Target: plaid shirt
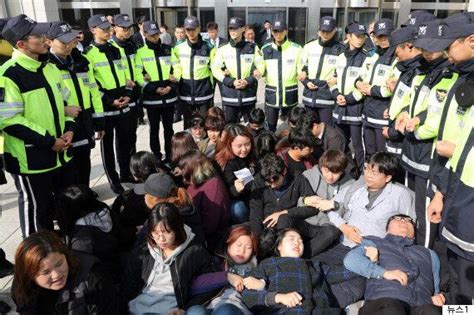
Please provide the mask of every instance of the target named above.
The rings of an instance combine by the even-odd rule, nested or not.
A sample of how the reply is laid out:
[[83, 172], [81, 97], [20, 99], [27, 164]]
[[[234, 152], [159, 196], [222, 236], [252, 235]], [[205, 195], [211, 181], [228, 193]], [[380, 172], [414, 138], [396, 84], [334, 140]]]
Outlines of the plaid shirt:
[[[242, 296], [244, 302], [252, 313], [257, 313], [261, 311], [269, 311], [273, 314], [340, 314], [340, 309], [330, 307], [332, 298], [326, 278], [326, 274], [332, 282], [339, 282], [346, 279], [347, 274], [343, 272], [334, 272], [326, 266], [322, 267], [319, 262], [313, 261], [308, 261], [300, 258], [280, 257], [271, 257], [261, 262], [257, 268], [252, 271], [250, 275], [256, 278], [265, 280], [266, 285], [264, 289], [260, 291], [250, 290], [244, 290]], [[275, 303], [275, 295], [278, 293], [288, 293], [297, 291], [303, 297], [302, 304], [293, 308], [288, 308], [282, 304]]]

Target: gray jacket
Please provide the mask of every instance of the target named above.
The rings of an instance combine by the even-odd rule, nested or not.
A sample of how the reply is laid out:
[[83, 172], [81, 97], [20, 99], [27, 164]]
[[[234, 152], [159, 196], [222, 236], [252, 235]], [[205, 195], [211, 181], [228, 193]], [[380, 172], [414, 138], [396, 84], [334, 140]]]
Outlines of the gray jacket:
[[[349, 186], [344, 187], [333, 199], [340, 204], [339, 210], [327, 212], [330, 220], [337, 228], [343, 224], [348, 224], [357, 227], [361, 232], [362, 236], [369, 235], [376, 236], [382, 238], [386, 235], [386, 225], [388, 218], [396, 214], [406, 214], [416, 220], [414, 193], [406, 187], [396, 183], [388, 183], [383, 189], [382, 193], [378, 196], [369, 209], [365, 208], [369, 204], [368, 193], [368, 189], [363, 176], [358, 181]], [[347, 246], [352, 247], [357, 245], [345, 238], [342, 243]]]
[[[336, 194], [340, 191], [354, 183], [355, 181], [351, 176], [346, 173], [342, 178], [335, 183], [331, 185], [326, 182], [322, 176], [321, 172], [318, 165], [316, 165], [310, 169], [303, 172], [303, 176], [306, 178], [309, 183], [314, 194], [324, 199], [328, 200], [333, 199]], [[306, 219], [306, 222], [313, 225], [323, 225], [331, 223], [328, 217], [327, 213], [321, 211], [316, 215]], [[299, 199], [298, 206], [304, 206], [303, 198]]]

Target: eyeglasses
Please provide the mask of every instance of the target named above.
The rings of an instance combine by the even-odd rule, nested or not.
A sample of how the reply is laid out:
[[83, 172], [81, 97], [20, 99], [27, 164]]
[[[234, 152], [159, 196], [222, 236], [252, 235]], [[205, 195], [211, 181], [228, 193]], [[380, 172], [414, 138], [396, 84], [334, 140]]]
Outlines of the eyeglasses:
[[364, 165], [364, 173], [368, 173], [366, 174], [369, 175], [377, 176], [383, 173], [375, 169], [373, 165], [370, 165], [366, 163]]
[[414, 223], [413, 219], [409, 217], [399, 216], [395, 216], [393, 217], [392, 217], [391, 221], [393, 220], [403, 223], [409, 223], [414, 224]]

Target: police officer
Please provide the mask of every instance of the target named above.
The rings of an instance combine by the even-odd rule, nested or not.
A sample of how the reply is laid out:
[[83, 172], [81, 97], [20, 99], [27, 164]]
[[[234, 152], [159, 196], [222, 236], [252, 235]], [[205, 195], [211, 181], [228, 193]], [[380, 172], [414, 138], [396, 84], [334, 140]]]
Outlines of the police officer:
[[[171, 159], [171, 138], [173, 135], [173, 120], [174, 110], [178, 100], [176, 80], [173, 75], [173, 68], [171, 64], [172, 47], [161, 43], [159, 27], [155, 21], [146, 21], [143, 27], [145, 35], [145, 45], [137, 51], [136, 60], [136, 70], [138, 82], [143, 88], [143, 104], [147, 111], [150, 127], [150, 146], [152, 151], [160, 162], [162, 158], [159, 136], [159, 126], [161, 121], [163, 125], [166, 159]], [[143, 78], [145, 73], [148, 79]]]
[[[101, 144], [101, 151], [104, 168], [110, 185], [113, 192], [119, 194], [124, 191], [119, 179], [128, 180], [130, 176], [129, 165], [130, 158], [129, 131], [129, 113], [130, 109], [128, 106], [132, 95], [131, 90], [127, 90], [127, 65], [123, 63], [122, 55], [120, 49], [116, 47], [109, 42], [111, 30], [111, 25], [103, 14], [97, 14], [88, 19], [88, 25], [94, 37], [90, 46], [86, 49], [84, 54], [92, 66], [94, 71], [94, 76], [101, 92], [105, 118], [105, 134]], [[115, 162], [114, 143], [116, 144], [118, 161], [120, 169], [120, 179], [115, 169]]]
[[302, 68], [301, 60], [302, 50], [301, 46], [288, 40], [287, 36], [288, 32], [287, 24], [283, 21], [276, 21], [273, 26], [272, 32], [273, 36], [273, 41], [266, 43], [262, 48], [263, 60], [264, 58], [266, 84], [265, 91], [265, 111], [270, 131], [276, 131], [277, 124], [280, 112], [283, 120], [286, 120], [289, 112], [292, 108], [298, 104], [298, 80], [304, 78], [304, 74], [301, 72]]
[[[421, 122], [426, 120], [428, 104], [432, 104], [433, 100], [436, 99], [436, 87], [437, 85], [450, 87], [453, 77], [452, 72], [447, 68], [449, 62], [442, 51], [430, 52], [422, 49], [422, 54], [424, 58], [417, 69], [417, 73], [412, 81], [411, 90], [413, 91], [408, 107], [399, 114], [397, 118], [398, 122], [398, 130], [405, 136], [403, 141], [401, 163], [407, 174], [407, 186], [415, 192], [415, 206], [417, 214], [417, 243], [427, 247], [429, 244], [429, 224], [426, 218], [426, 206], [427, 182], [431, 160], [431, 150], [433, 137], [429, 135], [413, 134], [415, 126], [419, 126]], [[426, 34], [431, 35], [426, 30], [438, 31], [439, 23], [435, 21], [425, 25], [419, 25], [419, 37], [423, 38]], [[431, 99], [429, 98], [431, 90], [433, 93]]]
[[386, 83], [389, 78], [398, 75], [393, 73], [397, 61], [394, 52], [395, 48], [389, 49], [389, 37], [394, 28], [393, 21], [389, 19], [381, 19], [374, 24], [374, 41], [376, 45], [375, 62], [366, 74], [367, 76], [356, 82], [356, 86], [365, 97], [363, 110], [364, 139], [366, 155], [366, 160], [373, 154], [380, 151], [385, 151], [385, 139], [382, 133], [382, 128], [388, 125], [388, 120], [384, 117], [384, 113], [388, 106], [392, 92], [387, 88]]
[[[140, 109], [139, 110], [140, 87], [136, 84], [137, 78], [135, 71], [135, 55], [138, 48], [131, 38], [132, 34], [133, 23], [127, 14], [116, 14], [113, 19], [113, 24], [114, 34], [112, 37], [112, 43], [115, 47], [119, 48], [122, 55], [123, 62], [126, 66], [126, 70], [127, 84], [126, 88], [132, 92], [132, 96], [128, 105], [130, 109], [129, 116], [129, 135], [130, 157], [136, 152], [137, 128]], [[131, 180], [131, 178], [123, 178], [124, 181]]]
[[70, 184], [72, 171], [67, 169], [71, 158], [68, 151], [73, 141], [75, 123], [72, 118], [66, 117], [64, 110], [64, 101], [68, 96], [67, 88], [63, 84], [60, 73], [56, 67], [48, 62], [48, 47], [44, 36], [50, 28], [50, 23], [37, 23], [23, 14], [10, 19], [6, 24], [2, 33], [4, 38], [17, 49], [16, 57], [8, 61], [0, 68], [0, 115], [4, 141], [6, 170], [13, 175], [19, 195], [20, 225], [24, 237], [43, 229], [53, 230], [53, 217], [52, 198], [54, 193]]
[[214, 94], [214, 90], [213, 79], [210, 67], [215, 54], [215, 50], [209, 42], [203, 40], [200, 34], [199, 20], [195, 16], [190, 16], [185, 19], [184, 24], [187, 40], [184, 42], [175, 46], [173, 56], [174, 75], [179, 81], [179, 97], [182, 102], [183, 107], [184, 129], [189, 128], [193, 112], [197, 111], [203, 118], [206, 114], [207, 110], [213, 102]]
[[312, 40], [304, 46], [302, 58], [303, 70], [307, 73], [307, 77], [303, 82], [304, 87], [303, 96], [303, 103], [308, 111], [312, 112], [319, 116], [320, 121], [328, 125], [333, 125], [332, 115], [335, 103], [328, 86], [327, 81], [333, 79], [333, 74], [335, 70], [337, 56], [343, 52], [345, 48], [344, 45], [337, 41], [335, 37], [336, 31], [336, 20], [332, 17], [326, 16], [321, 18], [319, 26], [318, 38]]
[[331, 91], [335, 100], [337, 105], [334, 111], [333, 116], [337, 125], [343, 130], [348, 141], [350, 139], [353, 145], [356, 164], [361, 173], [364, 165], [364, 150], [362, 140], [362, 117], [363, 95], [355, 86], [356, 81], [361, 77], [365, 77], [367, 72], [375, 61], [375, 56], [370, 57], [363, 47], [367, 38], [367, 34], [365, 26], [356, 22], [354, 22], [348, 25], [348, 49], [342, 54], [338, 55], [336, 71], [337, 84], [331, 87]]
[[94, 131], [98, 131], [96, 139], [101, 140], [104, 134], [104, 121], [102, 101], [93, 73], [88, 61], [75, 47], [78, 31], [72, 30], [69, 24], [65, 22], [54, 22], [47, 34], [50, 50], [49, 61], [54, 64], [60, 70], [63, 82], [68, 89], [70, 94], [67, 100], [66, 114], [75, 118], [76, 128], [71, 150], [74, 156], [73, 163], [74, 163], [75, 183], [89, 186], [91, 167], [90, 153], [91, 149], [95, 147]]
[[259, 48], [255, 44], [244, 41], [243, 36], [245, 23], [240, 17], [232, 17], [229, 22], [229, 27], [230, 41], [218, 48], [212, 66], [212, 73], [217, 80], [222, 83], [220, 86], [223, 107], [227, 123], [238, 123], [239, 112], [244, 118], [244, 120], [248, 120], [248, 116], [250, 112], [255, 106], [257, 99], [257, 95], [258, 80], [253, 74], [254, 70], [260, 69], [255, 74], [263, 73], [263, 62]]
[[428, 217], [432, 223], [441, 223], [441, 235], [448, 248], [448, 259], [450, 280], [447, 300], [448, 304], [470, 304], [474, 293], [474, 280], [468, 276], [474, 267], [474, 240], [472, 208], [474, 201], [474, 148], [474, 116], [472, 107], [474, 100], [472, 89], [474, 78], [474, 24], [468, 22], [464, 14], [458, 14], [449, 18], [442, 20], [435, 35], [431, 38], [424, 48], [429, 51], [447, 51], [449, 58], [456, 66], [459, 76], [455, 83], [447, 92], [446, 98], [440, 120], [441, 124], [438, 134], [439, 141], [435, 144], [436, 153], [433, 165], [444, 166], [450, 172], [440, 172], [440, 176], [433, 177], [433, 186], [436, 194], [428, 208]]

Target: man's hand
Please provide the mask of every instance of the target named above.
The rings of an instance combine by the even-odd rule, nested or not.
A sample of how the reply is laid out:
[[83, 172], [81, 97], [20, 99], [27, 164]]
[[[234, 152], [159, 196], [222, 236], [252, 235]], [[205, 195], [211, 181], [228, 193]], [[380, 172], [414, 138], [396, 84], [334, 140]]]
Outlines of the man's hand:
[[69, 105], [64, 107], [65, 115], [69, 117], [76, 118], [82, 110], [79, 106], [75, 106]]
[[165, 87], [161, 87], [157, 88], [156, 93], [161, 94], [159, 95], [163, 96], [167, 94], [171, 91], [171, 87], [169, 86]]
[[260, 79], [262, 74], [261, 73], [258, 69], [255, 69], [253, 72], [253, 76], [258, 79]]
[[134, 82], [131, 80], [127, 79], [126, 82], [126, 86], [129, 88], [134, 88], [136, 86], [135, 82]]
[[382, 128], [382, 135], [386, 138], [388, 139], [389, 137], [388, 130], [389, 128], [385, 126], [385, 127]]
[[95, 136], [95, 140], [102, 140], [104, 138], [105, 132], [104, 130], [99, 130], [101, 131], [97, 131]]
[[395, 129], [401, 133], [404, 133], [407, 122], [409, 118], [409, 116], [408, 112], [401, 112], [397, 117], [395, 123]]
[[243, 283], [245, 287], [246, 288], [250, 290], [255, 290], [259, 291], [264, 289], [265, 287], [265, 281], [264, 281], [250, 276], [243, 279]]
[[388, 109], [385, 109], [383, 113], [383, 118], [385, 119], [389, 119], [390, 117]]
[[440, 223], [442, 218], [441, 215], [443, 210], [444, 204], [444, 197], [442, 193], [436, 191], [435, 195], [429, 204], [427, 208], [427, 214], [430, 222], [436, 224]]
[[336, 85], [337, 83], [337, 78], [333, 77], [332, 77], [326, 81], [329, 87], [332, 87]]
[[391, 91], [392, 94], [394, 91], [398, 80], [397, 79], [397, 78], [392, 77], [388, 79], [386, 83], [386, 87]]
[[420, 123], [420, 121], [419, 117], [415, 117], [413, 118], [408, 120], [405, 129], [409, 132], [414, 132], [416, 130]]
[[340, 106], [346, 106], [347, 102], [346, 104], [346, 100], [344, 96], [345, 95], [340, 95], [342, 94], [338, 95], [336, 99], [336, 103]]
[[307, 77], [307, 73], [304, 71], [300, 72], [297, 76], [297, 80], [299, 81], [302, 81], [306, 79]]
[[342, 224], [339, 228], [346, 238], [347, 238], [351, 241], [357, 244], [359, 244], [362, 242], [363, 238], [362, 238], [360, 230], [358, 228], [351, 225], [346, 224]]
[[377, 262], [378, 260], [379, 253], [377, 248], [372, 246], [366, 246], [365, 249], [365, 255], [369, 258], [371, 262]]
[[307, 89], [314, 90], [318, 89], [318, 86], [317, 86], [310, 81], [309, 81], [306, 86], [309, 88]]
[[269, 227], [274, 227], [278, 222], [279, 217], [284, 214], [286, 214], [289, 212], [286, 210], [281, 210], [283, 211], [276, 212], [266, 217], [262, 223], [266, 226]]
[[227, 279], [230, 284], [234, 287], [237, 292], [242, 292], [244, 288], [244, 284], [243, 279], [241, 276], [228, 272], [227, 275]]
[[436, 148], [438, 155], [449, 158], [452, 157], [453, 154], [455, 150], [456, 146], [454, 143], [445, 140], [441, 140], [436, 142]]
[[55, 142], [52, 148], [52, 150], [56, 152], [60, 152], [64, 151], [65, 145], [65, 141], [61, 138], [56, 138]]
[[73, 137], [74, 135], [73, 131], [69, 131], [61, 135], [61, 139], [63, 139], [65, 143], [65, 145], [64, 150], [68, 149], [72, 144]]
[[446, 300], [443, 294], [441, 293], [432, 296], [432, 300], [433, 304], [439, 307], [441, 307], [445, 304]]
[[295, 292], [291, 292], [286, 294], [279, 293], [275, 295], [275, 302], [279, 304], [282, 304], [290, 308], [303, 304], [301, 302], [303, 299], [301, 295], [299, 293]]
[[144, 81], [148, 82], [151, 81], [151, 78], [149, 74], [145, 73], [144, 76]]
[[117, 99], [114, 100], [112, 105], [115, 107], [120, 109], [121, 108], [127, 105], [128, 101], [126, 104], [125, 99], [125, 97], [119, 97], [121, 98]]
[[169, 75], [169, 80], [172, 82], [177, 82], [177, 81], [176, 77], [172, 74]]
[[171, 311], [170, 309], [169, 315], [184, 315], [185, 313], [185, 311], [181, 309], [172, 309]]
[[322, 199], [318, 200], [313, 203], [315, 208], [319, 209], [321, 211], [328, 211], [332, 209], [334, 209], [334, 202], [333, 200], [329, 200]]
[[398, 270], [388, 270], [384, 272], [383, 277], [384, 279], [389, 280], [394, 280], [399, 282], [402, 286], [406, 286], [408, 283], [408, 277], [406, 273], [402, 271]]

